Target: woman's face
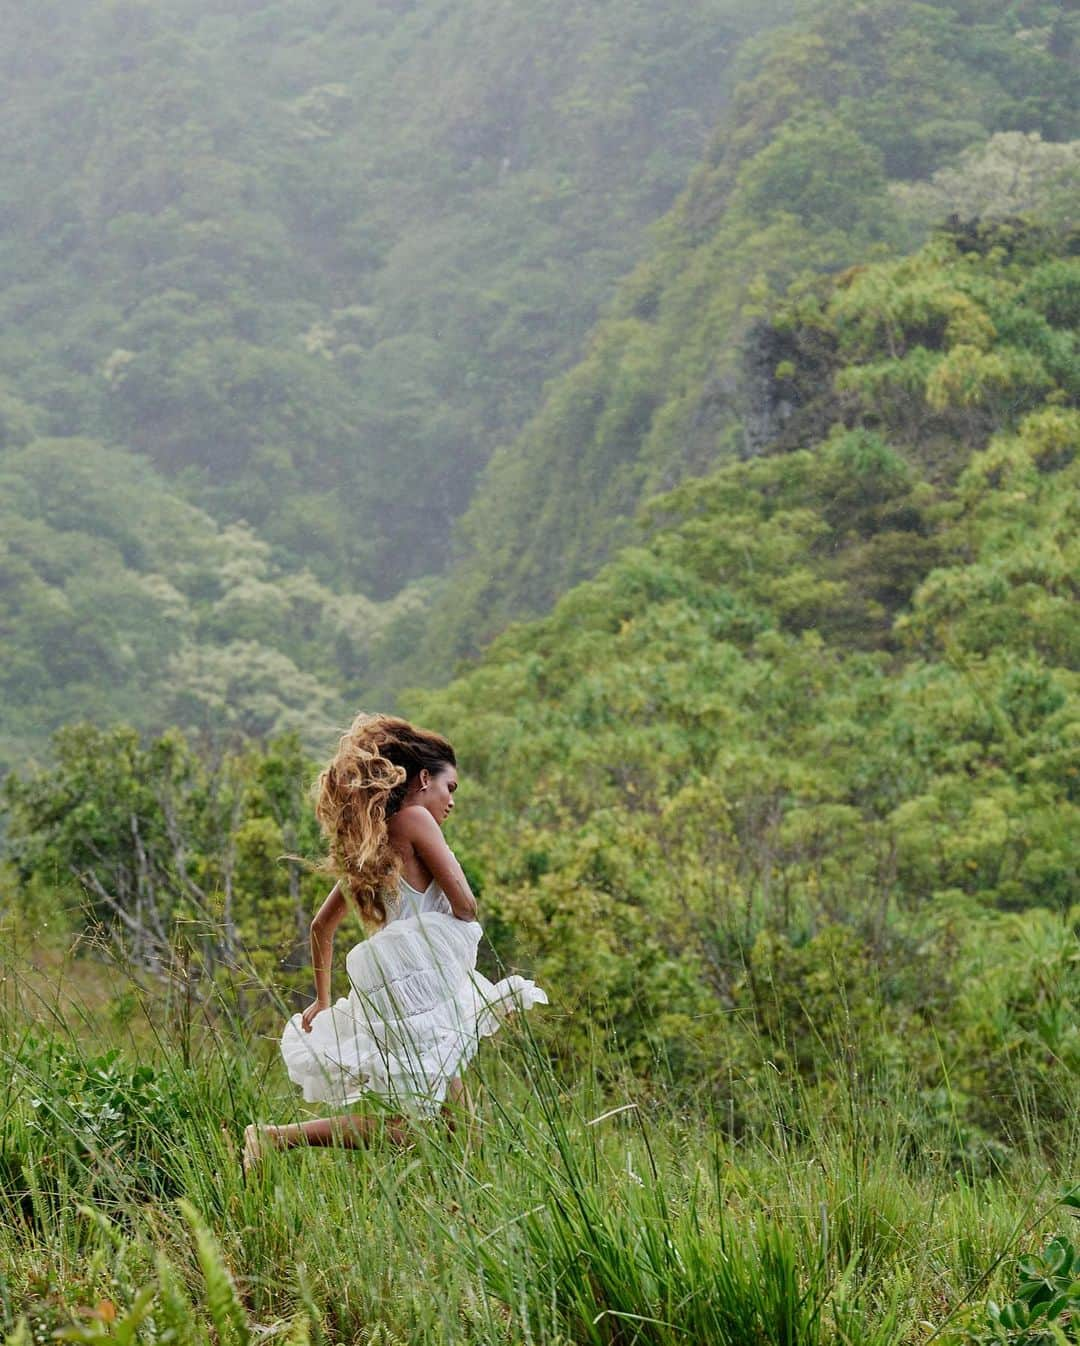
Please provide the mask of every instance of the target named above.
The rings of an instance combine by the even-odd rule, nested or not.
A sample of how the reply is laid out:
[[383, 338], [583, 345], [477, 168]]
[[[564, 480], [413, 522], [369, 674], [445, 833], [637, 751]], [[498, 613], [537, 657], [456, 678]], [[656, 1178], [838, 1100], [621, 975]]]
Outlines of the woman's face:
[[455, 806], [453, 797], [458, 785], [457, 770], [451, 765], [445, 765], [437, 773], [428, 775], [427, 788], [420, 793], [418, 800], [433, 815], [441, 827]]

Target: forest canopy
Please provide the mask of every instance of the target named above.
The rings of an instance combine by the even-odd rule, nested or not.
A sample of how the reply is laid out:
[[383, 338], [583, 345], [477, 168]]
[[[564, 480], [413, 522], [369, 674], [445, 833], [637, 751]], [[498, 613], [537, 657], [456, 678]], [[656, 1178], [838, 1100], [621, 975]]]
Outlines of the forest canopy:
[[359, 700], [394, 705], [406, 687], [442, 681], [516, 617], [536, 615], [635, 537], [638, 507], [677, 483], [770, 448], [788, 399], [754, 324], [794, 279], [913, 250], [946, 218], [1034, 216], [1068, 229], [1077, 185], [1077, 15], [1033, 0], [998, 11], [964, 3], [755, 5], [707, 0], [671, 15], [653, 6], [361, 6], [156, 6], [124, 2], [4, 7], [10, 133], [0, 151], [1, 256], [11, 281], [0, 293], [0, 462], [5, 662], [0, 768], [44, 749], [48, 732], [75, 718], [228, 735], [299, 730], [312, 745]]
[[594, 571], [620, 542], [631, 540], [637, 507], [652, 495], [725, 460], [759, 453], [777, 434], [771, 363], [751, 337], [761, 306], [802, 275], [841, 269], [873, 256], [906, 254], [954, 213], [967, 220], [1034, 213], [1064, 228], [1074, 223], [1080, 174], [1079, 17], [1055, 5], [1021, 5], [998, 11], [964, 2], [913, 6], [879, 0], [866, 4], [826, 3], [807, 6], [796, 23], [750, 42], [740, 55], [738, 84], [706, 158], [657, 232], [658, 246], [622, 285], [609, 317], [596, 326], [583, 361], [558, 381], [519, 439], [494, 456], [462, 521], [463, 550], [429, 624], [430, 648], [473, 652], [517, 616], [542, 614], [565, 588]]

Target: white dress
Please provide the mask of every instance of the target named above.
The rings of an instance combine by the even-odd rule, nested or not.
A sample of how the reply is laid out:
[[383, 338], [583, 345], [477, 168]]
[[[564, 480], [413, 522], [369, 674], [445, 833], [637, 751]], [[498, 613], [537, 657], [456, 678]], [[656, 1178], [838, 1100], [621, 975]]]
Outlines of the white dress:
[[548, 1002], [547, 994], [532, 981], [512, 975], [493, 984], [475, 969], [481, 927], [454, 917], [449, 901], [434, 880], [422, 894], [399, 878], [399, 901], [383, 927], [348, 952], [346, 963], [351, 992], [314, 1018], [310, 1034], [304, 1031], [299, 1013], [288, 1022], [281, 1040], [281, 1051], [290, 1078], [302, 1088], [305, 1100], [343, 1106], [374, 1095], [413, 1115], [434, 1116], [445, 1097], [448, 1084], [473, 1058], [481, 1038], [495, 1033], [505, 1013]]

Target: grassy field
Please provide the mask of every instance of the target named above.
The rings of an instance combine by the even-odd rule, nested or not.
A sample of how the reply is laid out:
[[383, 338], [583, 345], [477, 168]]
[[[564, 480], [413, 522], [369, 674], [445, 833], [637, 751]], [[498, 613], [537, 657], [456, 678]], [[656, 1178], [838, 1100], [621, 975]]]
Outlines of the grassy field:
[[[143, 991], [93, 954], [22, 948], [11, 933], [2, 989], [3, 1147], [0, 1156], [0, 1318], [9, 1343], [65, 1340], [249, 1346], [263, 1340], [328, 1343], [740, 1343], [1052, 1342], [1077, 1341], [1080, 1269], [1076, 1214], [1080, 1119], [1058, 1131], [1053, 1156], [1021, 1142], [976, 1165], [941, 1131], [920, 1140], [904, 1088], [862, 1075], [857, 1058], [838, 1062], [828, 1089], [786, 1077], [768, 1065], [732, 1087], [754, 1091], [755, 1126], [733, 1132], [729, 1117], [677, 1081], [634, 1082], [610, 1043], [596, 1042], [593, 1060], [571, 1072], [558, 1064], [558, 1005], [487, 1043], [470, 1075], [475, 1116], [450, 1134], [437, 1123], [416, 1129], [413, 1147], [272, 1154], [254, 1180], [242, 1180], [238, 1146], [246, 1122], [300, 1117], [270, 1034], [260, 1034], [221, 997], [210, 1007]], [[1012, 1320], [986, 1307], [1020, 1297]], [[1017, 1097], [1018, 1134], [1024, 1135], [1026, 1102]]]

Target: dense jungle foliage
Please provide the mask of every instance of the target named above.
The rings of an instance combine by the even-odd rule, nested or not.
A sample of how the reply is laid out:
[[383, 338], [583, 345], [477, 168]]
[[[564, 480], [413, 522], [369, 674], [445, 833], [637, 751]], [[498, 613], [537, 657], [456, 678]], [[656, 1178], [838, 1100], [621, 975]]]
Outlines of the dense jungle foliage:
[[[1048, 1089], [1074, 1114], [1080, 1041], [1071, 1005], [1077, 998], [1080, 741], [1080, 549], [1080, 388], [1078, 239], [1005, 226], [940, 237], [910, 259], [853, 268], [833, 280], [799, 285], [762, 330], [791, 401], [791, 446], [684, 485], [651, 505], [652, 536], [561, 599], [548, 619], [506, 632], [474, 671], [416, 708], [455, 735], [476, 779], [461, 808], [462, 846], [484, 878], [504, 956], [538, 963], [553, 982], [607, 998], [610, 1025], [647, 1070], [674, 1058], [677, 1078], [710, 1079], [738, 1105], [743, 1020], [775, 1034], [773, 1061], [814, 1075], [830, 1038], [860, 1041], [860, 1059], [909, 1069], [921, 1059], [927, 1098], [946, 1064], [970, 1123], [1005, 1141], [1018, 1118], [1012, 1094], [999, 1110], [993, 1079], [1003, 1069], [1024, 1092]], [[830, 426], [815, 443], [806, 425]]]
[[[587, 1053], [592, 1033], [612, 1034], [640, 1078], [722, 1096], [738, 1131], [744, 1077], [762, 1069], [762, 1034], [771, 1068], [835, 1088], [830, 1055], [841, 1040], [872, 1068], [915, 1077], [924, 1112], [939, 1098], [981, 1155], [1018, 1140], [1016, 1103], [992, 1084], [1000, 1069], [1037, 1104], [1047, 1148], [1074, 1105], [1080, 1061], [1077, 872], [1080, 859], [1080, 529], [1079, 235], [1006, 224], [940, 235], [915, 255], [797, 284], [758, 330], [778, 358], [776, 388], [792, 408], [770, 452], [674, 489], [649, 506], [649, 537], [562, 598], [547, 619], [505, 632], [474, 670], [410, 707], [457, 743], [465, 779], [453, 838], [481, 894], [492, 959], [529, 968], [559, 990], [564, 1023], [555, 1048], [570, 1064]], [[141, 746], [135, 733], [74, 726], [55, 740], [55, 768], [8, 777], [9, 853], [28, 901], [89, 892], [94, 920], [120, 929], [140, 964], [168, 968], [176, 919], [192, 922], [208, 972], [225, 974], [243, 944], [263, 979], [304, 963], [307, 920], [324, 883], [281, 855], [318, 854], [301, 785], [312, 773], [294, 739], [207, 762], [175, 733]]]
[[540, 614], [576, 580], [591, 574], [619, 542], [630, 539], [636, 506], [653, 494], [726, 459], [752, 456], [777, 433], [770, 354], [748, 338], [761, 306], [801, 274], [842, 268], [875, 253], [906, 253], [953, 212], [974, 219], [1024, 213], [1037, 206], [1058, 224], [1073, 221], [1080, 184], [1080, 15], [1059, 5], [908, 4], [877, 0], [869, 4], [829, 3], [808, 7], [800, 21], [751, 45], [740, 61], [741, 80], [704, 163], [656, 234], [658, 246], [621, 288], [610, 314], [594, 331], [584, 360], [552, 387], [541, 410], [516, 442], [495, 456], [462, 523], [465, 554], [441, 595], [428, 632], [431, 651], [474, 650], [515, 616]]
[[[759, 452], [775, 434], [771, 354], [746, 338], [759, 313], [795, 276], [855, 263], [871, 248], [903, 255], [953, 210], [981, 218], [1031, 211], [1067, 222], [1076, 178], [1078, 16], [1068, 4], [837, 4], [755, 5], [709, 0], [672, 12], [650, 5], [335, 4], [154, 7], [134, 0], [5, 7], [9, 133], [0, 149], [1, 256], [12, 281], [0, 295], [0, 634], [0, 769], [44, 749], [46, 733], [74, 719], [129, 722], [144, 730], [267, 735], [298, 727], [313, 748], [359, 698], [389, 705], [404, 687], [441, 681], [513, 617], [539, 612], [628, 540], [639, 501], [730, 458]], [[621, 273], [647, 250], [573, 368], [562, 378]], [[688, 190], [646, 243], [644, 232], [699, 164]]]
[[569, 363], [615, 280], [640, 251], [643, 230], [681, 190], [730, 91], [729, 60], [747, 34], [788, 14], [791, 6], [704, 0], [667, 12], [645, 4], [356, 3], [181, 3], [164, 7], [138, 0], [98, 0], [85, 4], [3, 5], [8, 128], [1, 159], [6, 272], [0, 369], [10, 393], [29, 405], [46, 435], [103, 437], [151, 460], [184, 496], [226, 523], [242, 516], [289, 563], [382, 596], [439, 567], [451, 523], [467, 502], [477, 467], [534, 406], [543, 380]]
[[[672, 1345], [689, 1340], [736, 1346], [1060, 1346], [1080, 1340], [1080, 492], [1080, 8], [1042, 0], [658, 5], [415, 0], [1, 3], [10, 129], [0, 152], [0, 533], [0, 774], [0, 1338], [9, 1346], [64, 1340], [122, 1346]], [[357, 706], [398, 708], [453, 739], [463, 781], [448, 833], [481, 903], [483, 970], [520, 969], [549, 990], [551, 1006], [507, 1026], [469, 1069], [475, 1115], [416, 1132], [412, 1149], [274, 1155], [245, 1183], [238, 1150], [248, 1122], [306, 1117], [276, 1055], [283, 1016], [310, 998], [309, 919], [328, 888], [307, 787], [340, 722]]]
[[[314, 768], [294, 734], [224, 753], [165, 736], [76, 724], [56, 736], [53, 766], [7, 776], [6, 960], [0, 978], [0, 1053], [8, 1071], [0, 1161], [0, 1320], [11, 1346], [51, 1339], [112, 1343], [491, 1343], [815, 1346], [1062, 1346], [1078, 1339], [1080, 1000], [1080, 625], [1075, 616], [1080, 578], [1080, 248], [1077, 233], [1012, 222], [943, 231], [915, 255], [801, 280], [759, 317], [754, 341], [772, 360], [777, 432], [767, 451], [661, 494], [646, 510], [643, 538], [560, 599], [547, 619], [510, 628], [449, 688], [414, 696], [408, 710], [452, 735], [463, 777], [450, 837], [480, 896], [487, 966], [520, 966], [552, 992], [552, 1006], [487, 1048], [470, 1074], [477, 1112], [452, 1135], [423, 1129], [411, 1150], [277, 1155], [246, 1185], [239, 1176], [238, 1139], [250, 1119], [296, 1116], [274, 1046], [285, 1010], [310, 994], [306, 923], [328, 882], [294, 859], [319, 851], [305, 789]], [[58, 955], [75, 934], [84, 956]]]

